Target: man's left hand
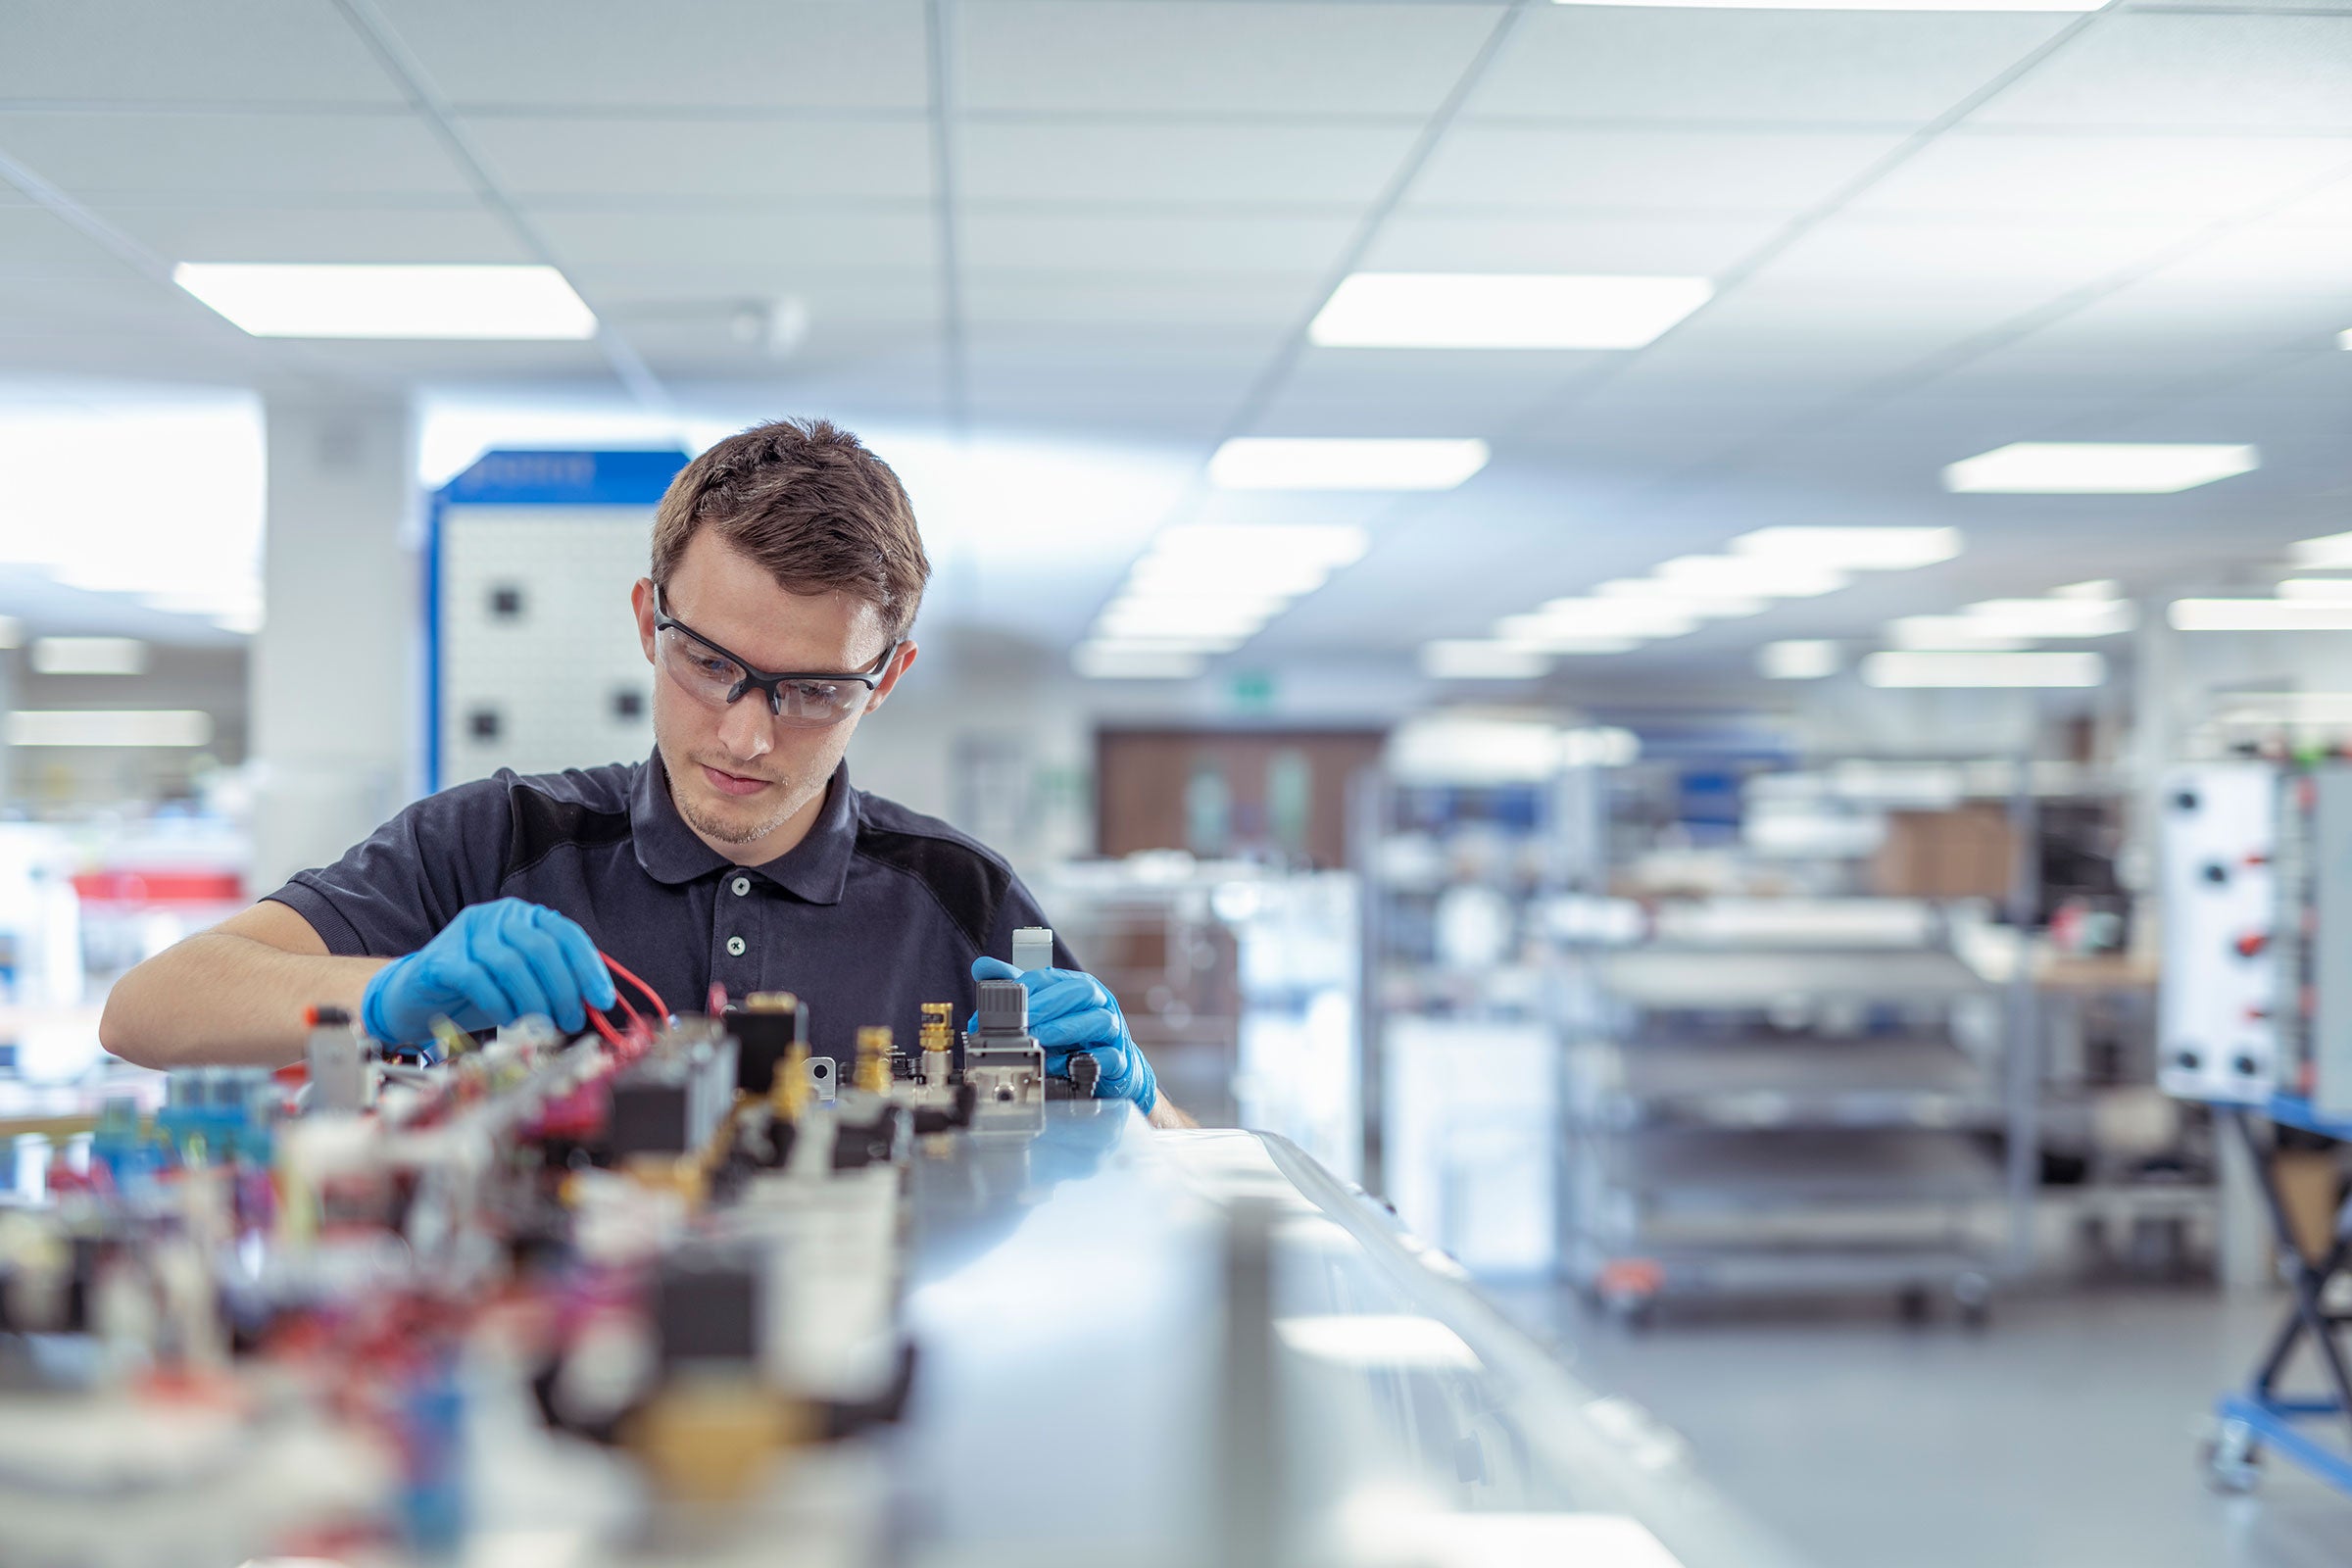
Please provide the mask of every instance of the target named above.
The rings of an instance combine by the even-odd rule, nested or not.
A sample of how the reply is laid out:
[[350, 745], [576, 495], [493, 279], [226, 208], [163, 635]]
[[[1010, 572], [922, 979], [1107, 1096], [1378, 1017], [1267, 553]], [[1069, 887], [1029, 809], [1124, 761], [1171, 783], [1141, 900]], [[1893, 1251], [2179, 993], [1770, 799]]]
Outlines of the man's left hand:
[[1068, 1077], [1070, 1056], [1079, 1050], [1094, 1057], [1101, 1070], [1094, 1089], [1095, 1099], [1130, 1099], [1149, 1116], [1158, 1101], [1155, 1073], [1132, 1039], [1116, 999], [1098, 981], [1082, 971], [1054, 968], [1020, 971], [1002, 959], [984, 956], [975, 959], [971, 971], [974, 980], [1018, 980], [1029, 994], [1029, 1032], [1045, 1051], [1049, 1075]]

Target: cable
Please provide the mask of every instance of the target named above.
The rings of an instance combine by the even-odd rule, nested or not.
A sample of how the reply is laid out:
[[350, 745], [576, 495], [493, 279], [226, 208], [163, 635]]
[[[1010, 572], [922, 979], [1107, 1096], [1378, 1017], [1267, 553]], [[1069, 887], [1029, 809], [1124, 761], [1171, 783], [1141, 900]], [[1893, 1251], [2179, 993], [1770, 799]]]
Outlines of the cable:
[[[663, 999], [645, 981], [610, 956], [600, 952], [599, 956], [615, 976], [637, 988], [653, 1004], [659, 1017], [665, 1019], [670, 1016], [671, 1010]], [[627, 1004], [624, 999], [621, 1004], [625, 1008]]]

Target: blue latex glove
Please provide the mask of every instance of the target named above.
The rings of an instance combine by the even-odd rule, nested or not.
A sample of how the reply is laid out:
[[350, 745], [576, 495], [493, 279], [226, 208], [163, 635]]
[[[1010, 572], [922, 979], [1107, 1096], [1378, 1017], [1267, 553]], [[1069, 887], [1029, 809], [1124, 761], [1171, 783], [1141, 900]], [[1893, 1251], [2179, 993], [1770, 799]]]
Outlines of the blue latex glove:
[[550, 908], [511, 898], [466, 907], [423, 948], [387, 965], [373, 976], [364, 992], [361, 1022], [368, 1037], [391, 1046], [430, 1040], [432, 1018], [445, 1015], [467, 1032], [504, 1025], [533, 1012], [550, 1017], [568, 1034], [586, 1026], [586, 1005], [607, 1008], [615, 1004], [613, 982], [592, 941], [578, 924]]
[[1096, 1099], [1130, 1099], [1148, 1115], [1157, 1102], [1155, 1074], [1132, 1039], [1116, 1000], [1102, 985], [1082, 971], [1050, 968], [1022, 972], [1001, 959], [984, 956], [975, 959], [970, 972], [975, 980], [1018, 980], [1028, 993], [1030, 1033], [1045, 1051], [1048, 1075], [1067, 1077], [1069, 1057], [1079, 1049], [1094, 1056], [1102, 1069], [1093, 1093]]

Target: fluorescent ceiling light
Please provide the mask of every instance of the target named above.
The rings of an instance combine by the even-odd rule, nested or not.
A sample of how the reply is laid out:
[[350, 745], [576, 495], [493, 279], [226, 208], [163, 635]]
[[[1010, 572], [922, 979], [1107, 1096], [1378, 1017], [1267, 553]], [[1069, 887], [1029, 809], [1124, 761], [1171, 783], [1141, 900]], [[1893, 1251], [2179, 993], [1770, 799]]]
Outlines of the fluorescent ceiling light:
[[1150, 556], [1137, 563], [1127, 578], [1128, 592], [1141, 596], [1204, 593], [1226, 591], [1295, 598], [1318, 589], [1329, 577], [1329, 567], [1305, 563], [1264, 563], [1200, 556], [1197, 558]]
[[2352, 568], [2352, 531], [2299, 541], [2292, 546], [2292, 559], [2297, 566], [2309, 569]]
[[2123, 585], [2115, 579], [2100, 579], [2061, 586], [2050, 591], [2048, 598], [2071, 601], [2114, 602], [2125, 598]]
[[1273, 612], [1240, 606], [1219, 609], [1171, 603], [1157, 605], [1128, 601], [1109, 607], [1097, 620], [1097, 634], [1114, 637], [1216, 637], [1253, 634], [1272, 618]]
[[2339, 349], [2352, 351], [2352, 328], [2339, 332], [2337, 340]]
[[2136, 608], [2127, 601], [2044, 598], [1989, 600], [1963, 607], [1962, 615], [1989, 635], [2029, 639], [2101, 637], [2129, 631], [2136, 624]]
[[1204, 667], [1204, 659], [1198, 653], [1162, 649], [1128, 647], [1099, 642], [1081, 643], [1072, 653], [1072, 665], [1081, 676], [1092, 679], [1187, 679], [1200, 675]]
[[43, 637], [35, 640], [29, 655], [34, 671], [44, 674], [132, 675], [142, 673], [147, 667], [147, 646], [138, 639], [111, 637]]
[[1333, 568], [1351, 564], [1366, 553], [1370, 540], [1366, 529], [1349, 524], [1184, 524], [1164, 529], [1152, 540], [1148, 561], [1210, 561], [1238, 570], [1254, 562], [1316, 565]]
[[202, 747], [210, 742], [213, 732], [212, 716], [203, 710], [17, 710], [7, 713], [6, 732], [9, 745], [31, 747]]
[[1539, 677], [1551, 668], [1552, 659], [1542, 652], [1509, 642], [1486, 640], [1439, 640], [1423, 644], [1419, 661], [1424, 674], [1436, 679], [1489, 679], [1515, 680]]
[[578, 340], [595, 336], [596, 318], [556, 268], [536, 265], [182, 264], [172, 270], [175, 283], [251, 335], [270, 337], [467, 340]]
[[2171, 605], [2167, 617], [2176, 629], [2187, 631], [2352, 631], [2352, 604], [2308, 599], [2204, 598], [2178, 600]]
[[1533, 636], [1602, 637], [1667, 637], [1684, 635], [1696, 628], [1697, 621], [1679, 606], [1656, 601], [1587, 599], [1550, 601], [1534, 613], [1508, 616], [1495, 624], [1498, 634], [1517, 641]]
[[2336, 603], [2352, 603], [2352, 578], [2288, 578], [2278, 583], [2278, 592], [2280, 598], [2303, 601], [2323, 601]]
[[1962, 551], [1962, 536], [1957, 528], [1917, 526], [1775, 526], [1752, 531], [1731, 541], [1734, 554], [1799, 563], [1834, 569], [1912, 569], [1953, 559]]
[[2258, 449], [2250, 445], [2137, 443], [2015, 443], [1946, 466], [1943, 472], [1946, 489], [1961, 493], [2091, 494], [2151, 494], [2176, 493], [2258, 468]]
[[2001, 631], [1963, 615], [1913, 615], [1888, 621], [1885, 628], [1886, 639], [1897, 648], [1913, 650], [1957, 650], [2013, 651], [2026, 647], [2030, 639]]
[[1656, 568], [1655, 576], [1674, 587], [1694, 593], [1774, 598], [1805, 598], [1837, 591], [1848, 585], [1850, 579], [1840, 572], [1809, 563], [1738, 556], [1688, 556], [1670, 560]]
[[21, 645], [23, 628], [21, 620], [16, 616], [0, 615], [0, 650], [15, 649]]
[[1358, 272], [1343, 280], [1309, 326], [1310, 341], [1320, 346], [1485, 349], [1631, 349], [1649, 343], [1712, 297], [1712, 284], [1700, 277], [1414, 272]]
[[2085, 688], [2100, 685], [2105, 673], [2103, 657], [2089, 652], [1905, 652], [1873, 653], [1864, 660], [1860, 670], [1865, 684], [1881, 688]]
[[1650, 578], [1614, 580], [1600, 584], [1594, 591], [1602, 599], [1629, 599], [1651, 605], [1670, 606], [1688, 617], [1699, 619], [1738, 618], [1762, 612], [1771, 606], [1762, 598], [1716, 594], [1701, 595], [1677, 585]]
[[1486, 466], [1490, 452], [1484, 440], [1417, 438], [1238, 438], [1226, 441], [1210, 459], [1210, 481], [1220, 488], [1242, 490], [1388, 491], [1441, 491], [1456, 487]]
[[1758, 650], [1757, 668], [1764, 677], [1774, 679], [1820, 679], [1837, 673], [1842, 663], [1842, 650], [1835, 641], [1806, 639], [1778, 641], [1765, 644]]
[[1539, 616], [1507, 616], [1495, 624], [1496, 638], [1516, 646], [1544, 654], [1565, 656], [1609, 655], [1630, 652], [1651, 638], [1677, 635], [1691, 628], [1685, 626], [1679, 631], [1646, 631], [1640, 633], [1624, 631], [1572, 629]]

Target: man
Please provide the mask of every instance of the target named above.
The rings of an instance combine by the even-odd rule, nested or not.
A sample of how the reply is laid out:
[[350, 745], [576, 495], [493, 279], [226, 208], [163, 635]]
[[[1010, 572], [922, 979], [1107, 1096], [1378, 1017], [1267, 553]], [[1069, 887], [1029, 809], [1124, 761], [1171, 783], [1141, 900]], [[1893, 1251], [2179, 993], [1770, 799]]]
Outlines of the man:
[[[542, 1012], [569, 1032], [615, 1000], [605, 954], [645, 979], [676, 1009], [699, 1009], [714, 983], [733, 995], [788, 989], [811, 1008], [811, 1046], [849, 1061], [857, 1027], [888, 1023], [909, 1041], [923, 1001], [969, 1003], [971, 979], [1015, 976], [1004, 958], [1015, 927], [1048, 923], [1004, 860], [950, 826], [851, 787], [842, 758], [862, 717], [883, 705], [917, 657], [910, 630], [930, 571], [909, 504], [893, 471], [849, 433], [814, 419], [763, 424], [715, 445], [677, 474], [656, 513], [650, 575], [632, 589], [640, 645], [655, 670], [651, 760], [526, 778], [504, 771], [417, 802], [331, 866], [303, 872], [254, 906], [138, 965], [113, 988], [99, 1027], [105, 1047], [151, 1066], [297, 1060], [308, 1005], [341, 1005], [385, 1044], [424, 1042], [439, 1015], [473, 1031]], [[1073, 1050], [1099, 1058], [1098, 1097], [1130, 1098], [1159, 1126], [1190, 1122], [1163, 1099], [1112, 998], [1056, 945], [1057, 966], [1021, 975], [1050, 1070], [1064, 1075]]]

